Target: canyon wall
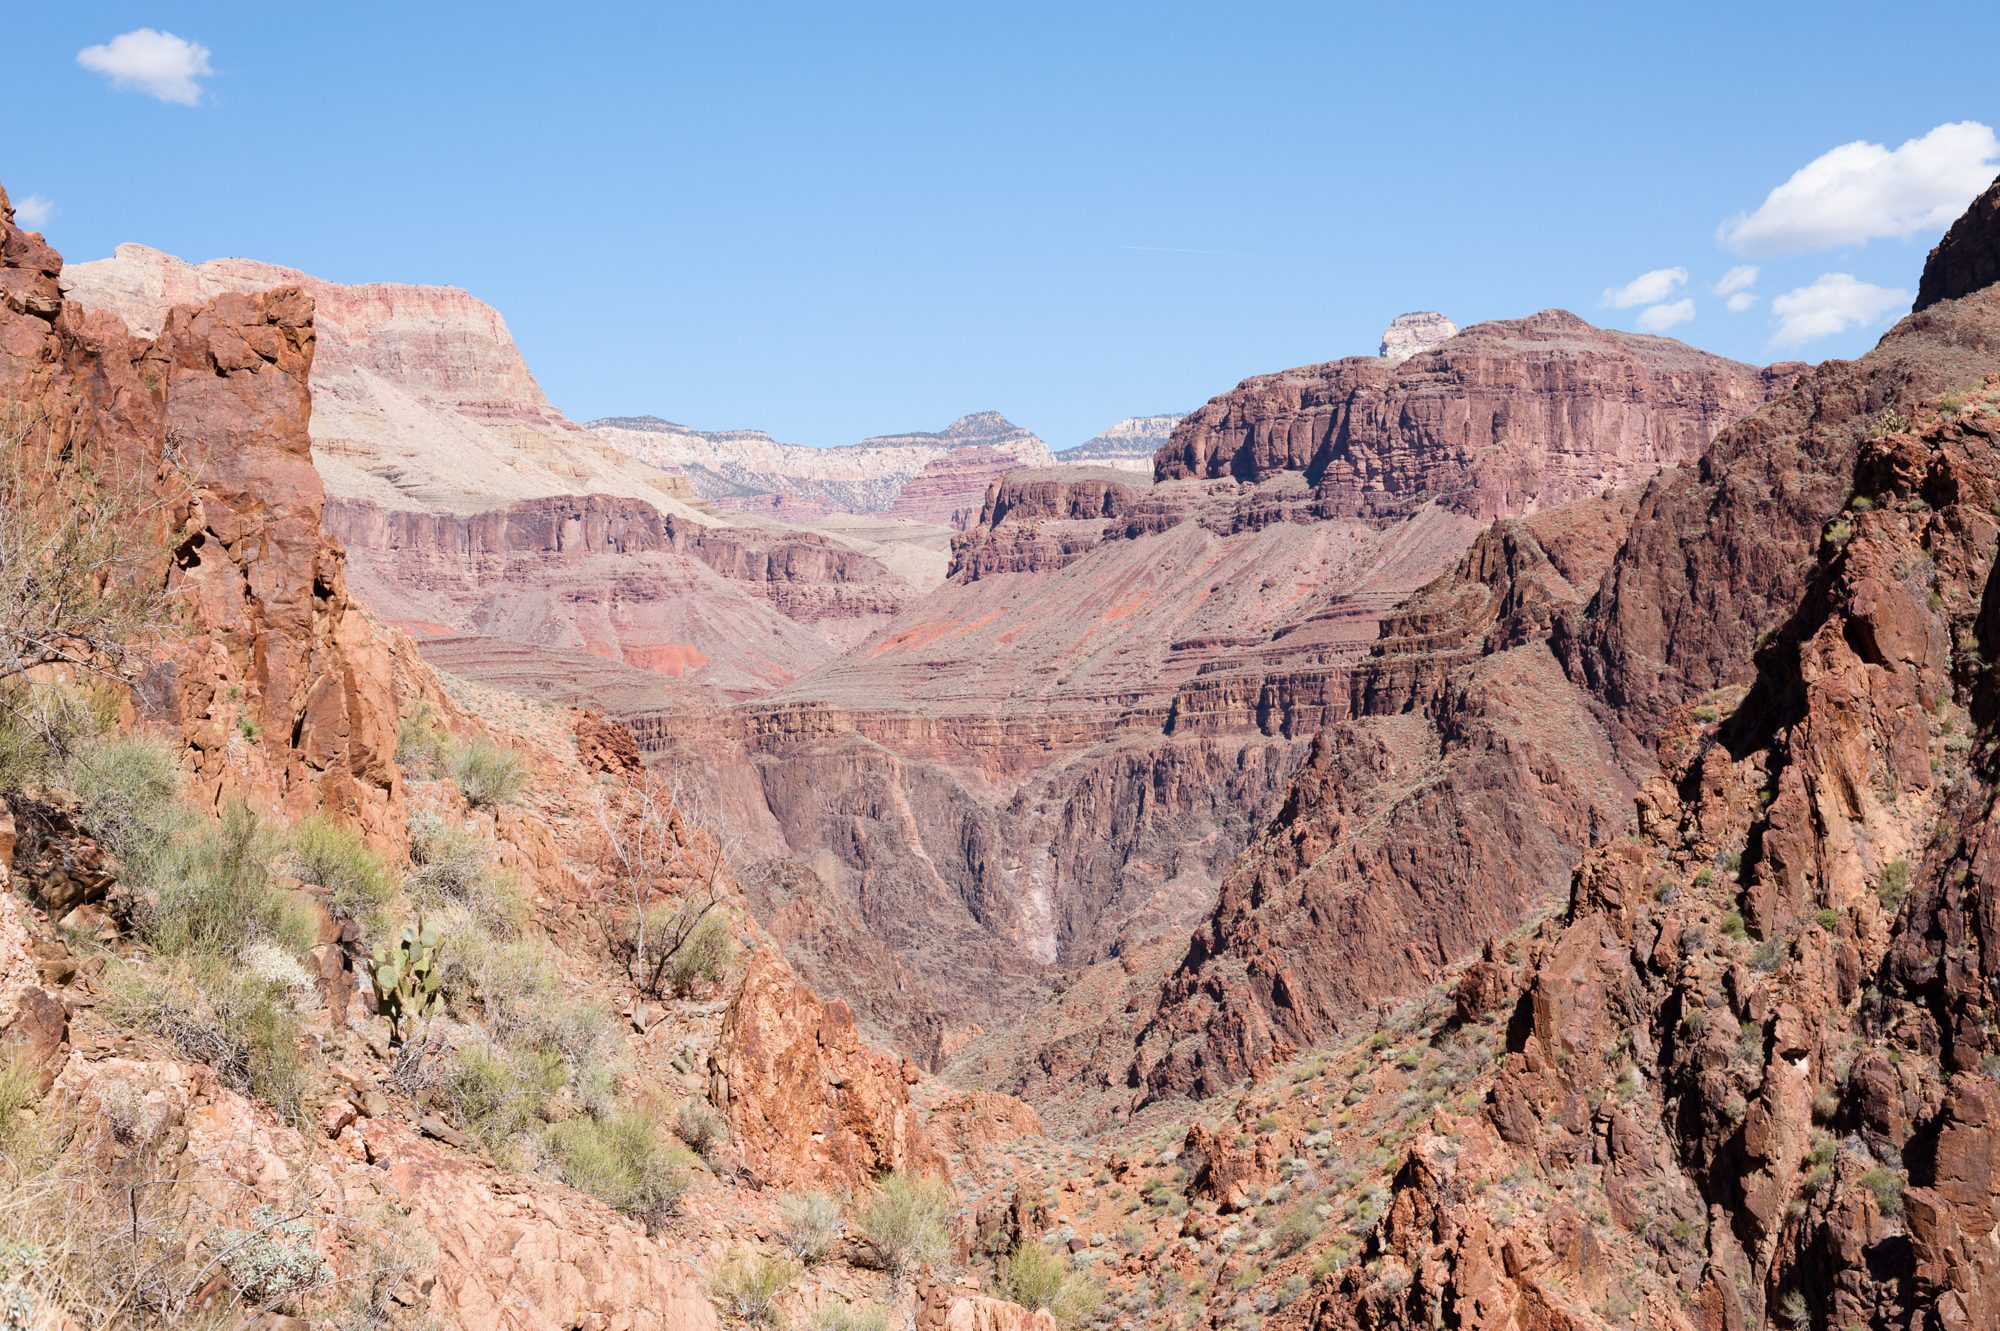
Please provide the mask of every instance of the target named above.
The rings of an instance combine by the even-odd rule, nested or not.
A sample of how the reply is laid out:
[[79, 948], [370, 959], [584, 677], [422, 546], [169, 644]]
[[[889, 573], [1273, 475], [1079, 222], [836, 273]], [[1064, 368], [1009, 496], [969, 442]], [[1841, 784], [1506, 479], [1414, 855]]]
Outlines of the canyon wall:
[[[1534, 865], [1489, 910], [1459, 917], [1448, 892], [1430, 905], [1436, 936], [1404, 943], [1392, 970], [1427, 974], [1523, 904], [1555, 892], [1581, 848], [1621, 824], [1632, 765], [1608, 743], [1536, 737], [1500, 719], [1484, 730], [1445, 718], [1465, 701], [1436, 682], [1399, 675], [1415, 648], [1377, 641], [1396, 602], [1448, 573], [1495, 511], [1537, 515], [1574, 495], [1603, 510], [1521, 528], [1521, 561], [1552, 569], [1551, 541], [1571, 553], [1530, 600], [1543, 639], [1558, 609], [1582, 600], [1615, 546], [1630, 500], [1596, 498], [1694, 454], [1729, 412], [1750, 408], [1791, 379], [1692, 351], [1677, 343], [1592, 329], [1562, 314], [1481, 327], [1401, 364], [1341, 362], [1250, 382], [1190, 416], [1159, 456], [1160, 479], [1083, 468], [1014, 471], [991, 486], [943, 584], [873, 636], [765, 699], [715, 719], [672, 708], [630, 718], [643, 744], [713, 770], [713, 806], [763, 861], [771, 907], [803, 923], [788, 940], [808, 976], [853, 1001], [859, 1019], [934, 1064], [979, 1043], [985, 1071], [1013, 1090], [1052, 1092], [1068, 1062], [1047, 1048], [1018, 1048], [994, 1072], [998, 1031], [1034, 1029], [1033, 1011], [1086, 971], [1184, 936], [1215, 908], [1215, 883], [1279, 806], [1316, 736], [1322, 781], [1355, 762], [1389, 763], [1353, 824], [1407, 817], [1415, 829], [1456, 815], [1449, 805], [1402, 805], [1401, 787], [1431, 783], [1440, 764], [1470, 769], [1459, 790], [1497, 829], [1511, 778], [1482, 769], [1466, 752], [1512, 752], [1524, 773], [1578, 764]], [[1487, 647], [1492, 614], [1438, 630], [1468, 656], [1496, 656], [1474, 693], [1502, 713], [1510, 690], [1535, 690], [1556, 710], [1584, 705], [1545, 645], [1538, 653]], [[1300, 394], [1273, 386], [1350, 380], [1366, 385], [1339, 409], [1345, 439], [1363, 416], [1376, 422], [1372, 489], [1318, 453], [1271, 442], [1305, 436]], [[1140, 1079], [1163, 1092], [1212, 1083], [1153, 1060]], [[894, 999], [840, 987], [842, 969], [898, 977]], [[1447, 880], [1459, 865], [1442, 854], [1423, 872]]]

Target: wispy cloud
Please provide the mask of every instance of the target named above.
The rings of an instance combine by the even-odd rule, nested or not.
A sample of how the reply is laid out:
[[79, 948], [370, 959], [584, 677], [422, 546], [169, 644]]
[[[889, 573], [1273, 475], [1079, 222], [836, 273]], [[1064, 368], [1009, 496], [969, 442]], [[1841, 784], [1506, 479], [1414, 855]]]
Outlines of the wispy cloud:
[[1988, 125], [1967, 121], [1941, 125], [1893, 150], [1881, 144], [1858, 141], [1835, 147], [1807, 164], [1774, 189], [1755, 211], [1726, 220], [1717, 233], [1721, 243], [1745, 255], [1779, 255], [1859, 244], [1875, 238], [1902, 237], [1939, 230], [1954, 220], [2000, 171], [2000, 140]]
[[1755, 265], [1738, 265], [1731, 268], [1719, 279], [1710, 286], [1710, 291], [1717, 296], [1726, 296], [1746, 290], [1756, 282], [1761, 270]]
[[143, 27], [117, 36], [107, 43], [83, 48], [76, 56], [79, 66], [108, 77], [115, 89], [141, 92], [165, 102], [189, 106], [198, 104], [204, 91], [197, 80], [212, 74], [209, 48], [173, 34]]
[[1868, 283], [1845, 273], [1828, 273], [1809, 284], [1773, 298], [1771, 305], [1774, 329], [1772, 346], [1793, 347], [1851, 329], [1868, 326], [1911, 304], [1912, 293]]
[[1688, 281], [1688, 273], [1684, 267], [1652, 269], [1620, 287], [1607, 288], [1601, 293], [1600, 304], [1604, 308], [1623, 309], [1660, 303]]
[[1726, 309], [1732, 313], [1742, 313], [1754, 307], [1760, 299], [1755, 292], [1740, 291], [1729, 295], [1725, 303]]
[[1684, 298], [1673, 302], [1654, 304], [1640, 311], [1634, 322], [1637, 329], [1647, 332], [1662, 333], [1680, 324], [1690, 321], [1695, 315], [1695, 303], [1692, 298]]
[[32, 231], [41, 231], [55, 215], [56, 209], [53, 201], [39, 194], [29, 194], [14, 202], [15, 220], [20, 227]]

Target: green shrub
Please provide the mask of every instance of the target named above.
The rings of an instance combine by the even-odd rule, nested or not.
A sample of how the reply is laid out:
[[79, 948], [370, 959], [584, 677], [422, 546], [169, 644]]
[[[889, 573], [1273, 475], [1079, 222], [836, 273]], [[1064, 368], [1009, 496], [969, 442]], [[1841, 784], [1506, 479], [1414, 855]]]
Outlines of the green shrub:
[[178, 749], [160, 738], [138, 734], [101, 739], [81, 747], [70, 765], [66, 780], [80, 801], [83, 826], [118, 857], [127, 873], [141, 873], [188, 824], [188, 812], [177, 802], [181, 780]]
[[410, 867], [404, 883], [414, 903], [433, 914], [448, 906], [462, 906], [483, 931], [504, 936], [511, 935], [517, 928], [525, 906], [511, 878], [493, 872], [491, 843], [475, 830], [428, 810], [419, 810], [409, 818]]
[[688, 1164], [671, 1146], [654, 1109], [642, 1104], [617, 1110], [601, 1118], [579, 1117], [549, 1125], [543, 1141], [563, 1180], [652, 1227], [672, 1215], [691, 1180]]
[[784, 1259], [738, 1250], [710, 1276], [710, 1291], [726, 1311], [748, 1324], [780, 1325], [774, 1302], [799, 1274], [798, 1265]]
[[219, 822], [199, 820], [150, 857], [140, 876], [149, 897], [138, 912], [141, 936], [156, 952], [168, 956], [234, 957], [246, 944], [262, 939], [276, 942], [302, 956], [315, 942], [316, 926], [307, 905], [275, 884], [270, 871], [281, 845], [273, 828], [240, 802], [227, 808]]
[[1869, 495], [1857, 494], [1850, 499], [1849, 507], [1853, 510], [1859, 512], [1867, 512], [1872, 510], [1875, 506], [1873, 499]]
[[167, 1039], [182, 1059], [209, 1065], [223, 1084], [263, 1099], [296, 1126], [306, 1122], [305, 1097], [311, 1080], [299, 1053], [298, 975], [271, 975], [230, 958], [198, 955], [153, 966], [121, 965], [111, 973], [102, 1012], [117, 1024], [148, 1030]]
[[709, 1103], [703, 1100], [690, 1099], [681, 1104], [676, 1115], [676, 1131], [681, 1140], [705, 1160], [712, 1160], [712, 1154], [727, 1142], [727, 1126], [722, 1117]]
[[1898, 1216], [1903, 1212], [1905, 1181], [1901, 1174], [1885, 1167], [1878, 1166], [1863, 1174], [1859, 1182], [1873, 1193], [1883, 1214], [1890, 1217]]
[[23, 1058], [17, 1056], [0, 1063], [0, 1154], [9, 1146], [20, 1132], [26, 1117], [25, 1111], [31, 1109], [38, 1100], [36, 1075]]
[[1045, 1246], [1032, 1242], [1024, 1242], [998, 1264], [993, 1286], [996, 1295], [1034, 1311], [1048, 1310], [1063, 1327], [1077, 1327], [1093, 1318], [1104, 1297], [1102, 1289]]
[[883, 1176], [861, 1201], [856, 1219], [861, 1230], [876, 1247], [887, 1269], [899, 1278], [924, 1265], [943, 1260], [951, 1251], [948, 1225], [953, 1203], [948, 1188], [938, 1179], [895, 1172]]
[[447, 771], [469, 804], [475, 807], [491, 807], [514, 802], [526, 788], [529, 777], [528, 768], [518, 753], [480, 737], [475, 737], [453, 745], [447, 759]]
[[1849, 520], [1841, 519], [1829, 524], [1825, 529], [1824, 538], [1827, 543], [1836, 549], [1843, 548], [1851, 538], [1853, 531], [1853, 525]]
[[824, 1192], [808, 1191], [782, 1196], [777, 1203], [780, 1220], [778, 1235], [785, 1248], [796, 1258], [808, 1265], [819, 1263], [830, 1249], [840, 1227], [839, 1209], [833, 1199]]
[[663, 977], [667, 987], [678, 997], [690, 997], [722, 979], [734, 963], [737, 953], [733, 923], [726, 912], [718, 909], [708, 913], [695, 925], [682, 944], [667, 960]]
[[815, 1312], [809, 1324], [810, 1331], [888, 1331], [888, 1312], [878, 1304], [869, 1303], [861, 1305], [824, 1305]]
[[1907, 891], [1909, 876], [1909, 865], [1906, 859], [1898, 858], [1884, 865], [1878, 884], [1878, 895], [1884, 906], [1892, 910], [1899, 907]]
[[1720, 927], [1723, 933], [1733, 939], [1741, 940], [1748, 937], [1744, 917], [1739, 910], [1731, 910], [1722, 917]]
[[416, 775], [428, 777], [438, 775], [445, 763], [451, 739], [439, 723], [434, 709], [428, 701], [419, 700], [408, 715], [399, 720], [396, 754], [398, 763]]
[[1297, 1203], [1287, 1210], [1282, 1217], [1274, 1237], [1274, 1245], [1281, 1256], [1289, 1256], [1307, 1247], [1319, 1233], [1320, 1223], [1312, 1209], [1304, 1203]]
[[65, 780], [78, 754], [110, 725], [115, 716], [115, 705], [109, 694], [45, 682], [17, 680], [0, 686], [0, 793], [31, 785], [42, 785]]
[[290, 838], [291, 871], [303, 882], [326, 893], [328, 911], [338, 919], [376, 921], [383, 907], [394, 897], [396, 885], [376, 854], [356, 832], [316, 812], [295, 825]]

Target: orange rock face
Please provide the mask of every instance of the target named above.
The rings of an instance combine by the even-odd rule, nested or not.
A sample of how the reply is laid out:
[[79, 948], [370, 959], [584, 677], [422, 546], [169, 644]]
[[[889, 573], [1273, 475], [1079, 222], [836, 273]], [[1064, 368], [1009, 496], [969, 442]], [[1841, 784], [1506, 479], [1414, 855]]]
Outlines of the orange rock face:
[[929, 1144], [907, 1093], [917, 1069], [865, 1046], [845, 1002], [823, 1002], [801, 986], [780, 957], [764, 947], [751, 955], [741, 988], [726, 1015], [717, 1051], [710, 1059], [711, 1100], [724, 1111], [748, 1167], [760, 1178], [780, 1187], [836, 1186], [854, 1188], [885, 1171], [940, 1172], [943, 1164]]
[[387, 836], [400, 801], [386, 650], [344, 587], [338, 546], [320, 534], [322, 491], [310, 453], [308, 380], [315, 344], [311, 300], [295, 289], [231, 296], [168, 314], [157, 340], [141, 342], [110, 317], [87, 315], [59, 295], [60, 256], [15, 226], [0, 194], [0, 289], [0, 396], [47, 408], [54, 430], [104, 460], [132, 468], [155, 466], [169, 451], [183, 460], [193, 481], [187, 538], [162, 576], [179, 595], [193, 629], [140, 692], [141, 701], [185, 734], [196, 779], [213, 799], [237, 789], [294, 812], [323, 807]]

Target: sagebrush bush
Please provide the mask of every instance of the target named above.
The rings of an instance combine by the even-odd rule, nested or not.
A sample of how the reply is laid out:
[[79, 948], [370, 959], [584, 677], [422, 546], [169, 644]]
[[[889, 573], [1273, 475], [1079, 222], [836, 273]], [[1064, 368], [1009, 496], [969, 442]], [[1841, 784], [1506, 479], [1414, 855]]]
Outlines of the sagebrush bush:
[[1024, 1242], [998, 1264], [993, 1288], [999, 1296], [1034, 1311], [1048, 1310], [1063, 1327], [1075, 1327], [1089, 1320], [1103, 1302], [1102, 1290], [1063, 1258], [1038, 1242]]
[[0, 686], [0, 792], [64, 781], [80, 752], [107, 728], [117, 708], [107, 694], [39, 681], [16, 681]]
[[433, 914], [448, 906], [463, 906], [482, 930], [492, 934], [511, 935], [518, 926], [524, 907], [518, 887], [509, 876], [494, 871], [492, 845], [476, 830], [429, 810], [419, 810], [409, 817], [410, 867], [404, 884], [415, 905]]
[[713, 1160], [713, 1155], [727, 1140], [727, 1126], [719, 1113], [705, 1100], [690, 1099], [682, 1103], [676, 1113], [676, 1133], [683, 1142], [705, 1160]]
[[396, 752], [397, 762], [416, 776], [433, 777], [443, 768], [450, 741], [437, 719], [435, 710], [428, 701], [419, 700], [409, 714], [399, 719]]
[[528, 786], [529, 774], [526, 764], [518, 753], [480, 737], [475, 737], [453, 744], [447, 757], [447, 771], [467, 802], [474, 807], [493, 807], [514, 802]]
[[198, 820], [150, 857], [141, 878], [147, 894], [139, 913], [140, 935], [159, 954], [231, 958], [251, 942], [268, 939], [301, 956], [311, 949], [317, 930], [307, 905], [275, 884], [270, 870], [282, 844], [274, 828], [240, 802], [227, 808], [219, 821]]
[[563, 1180], [652, 1227], [672, 1215], [692, 1179], [688, 1163], [671, 1145], [657, 1111], [647, 1103], [617, 1109], [601, 1118], [579, 1117], [550, 1124], [543, 1137], [544, 1145]]
[[293, 826], [289, 840], [291, 870], [300, 881], [324, 891], [329, 912], [336, 918], [373, 922], [395, 894], [396, 884], [379, 857], [355, 831], [315, 812]]
[[788, 1252], [807, 1265], [816, 1264], [826, 1256], [839, 1232], [840, 1218], [838, 1206], [828, 1194], [817, 1190], [785, 1195], [778, 1200], [779, 1222], [778, 1237]]
[[296, 991], [289, 977], [276, 982], [242, 967], [236, 958], [199, 954], [143, 965], [128, 963], [114, 968], [107, 977], [108, 993], [99, 1010], [117, 1024], [151, 1031], [170, 1042], [180, 1058], [209, 1065], [224, 1084], [269, 1102], [288, 1122], [303, 1124], [310, 1078], [299, 1050], [300, 1024]]
[[79, 747], [64, 776], [79, 799], [83, 826], [118, 857], [125, 872], [142, 874], [175, 836], [186, 830], [192, 818], [178, 800], [181, 780], [178, 749], [159, 737], [135, 734], [99, 739]]
[[748, 1324], [778, 1325], [776, 1300], [799, 1274], [797, 1265], [784, 1259], [738, 1249], [710, 1277], [710, 1291], [725, 1310]]
[[947, 1186], [939, 1179], [896, 1172], [883, 1176], [860, 1201], [855, 1221], [878, 1251], [887, 1269], [898, 1278], [924, 1265], [944, 1260], [950, 1253], [949, 1220], [953, 1203]]

